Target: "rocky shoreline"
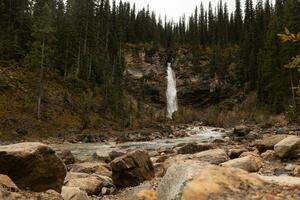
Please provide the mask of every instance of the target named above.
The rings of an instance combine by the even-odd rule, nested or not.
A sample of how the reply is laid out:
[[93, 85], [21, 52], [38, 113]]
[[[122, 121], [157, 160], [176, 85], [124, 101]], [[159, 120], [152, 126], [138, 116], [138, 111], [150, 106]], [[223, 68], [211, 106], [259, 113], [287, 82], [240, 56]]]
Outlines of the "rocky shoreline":
[[[249, 199], [300, 199], [300, 127], [295, 126], [275, 127], [263, 127], [247, 125], [240, 125], [231, 130], [215, 129], [224, 135], [209, 142], [192, 142], [171, 144], [167, 147], [163, 146], [154, 150], [132, 149], [112, 150], [108, 153], [96, 152], [89, 159], [79, 160], [69, 150], [55, 151], [48, 145], [37, 142], [26, 142], [0, 146], [0, 199], [9, 200], [25, 199], [76, 200], [100, 199], [109, 200], [130, 200], [135, 199], [142, 200], [170, 200], [181, 199], [185, 200], [234, 199], [240, 200]], [[188, 132], [188, 125], [173, 127], [167, 138], [190, 136], [192, 132]]]

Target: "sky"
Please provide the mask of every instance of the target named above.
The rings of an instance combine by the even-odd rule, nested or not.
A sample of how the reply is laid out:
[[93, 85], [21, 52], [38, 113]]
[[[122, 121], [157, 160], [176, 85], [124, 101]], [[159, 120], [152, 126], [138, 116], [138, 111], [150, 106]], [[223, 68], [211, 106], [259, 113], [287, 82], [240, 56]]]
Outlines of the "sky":
[[[193, 12], [196, 6], [196, 5], [200, 5], [201, 1], [201, 0], [124, 0], [122, 1], [127, 1], [131, 3], [135, 3], [137, 8], [139, 9], [145, 7], [149, 5], [151, 11], [155, 11], [158, 15], [159, 14], [163, 17], [166, 15], [168, 19], [173, 19], [174, 21], [178, 21], [179, 17], [183, 15], [184, 13], [187, 17], [188, 16]], [[235, 0], [223, 0], [223, 3], [227, 1], [228, 9], [231, 11], [233, 11], [235, 7]], [[205, 8], [208, 8], [209, 0], [203, 0], [202, 1]], [[214, 6], [218, 4], [219, 0], [210, 0]], [[242, 4], [244, 5], [244, 0], [242, 0]], [[255, 3], [258, 0], [254, 0]]]

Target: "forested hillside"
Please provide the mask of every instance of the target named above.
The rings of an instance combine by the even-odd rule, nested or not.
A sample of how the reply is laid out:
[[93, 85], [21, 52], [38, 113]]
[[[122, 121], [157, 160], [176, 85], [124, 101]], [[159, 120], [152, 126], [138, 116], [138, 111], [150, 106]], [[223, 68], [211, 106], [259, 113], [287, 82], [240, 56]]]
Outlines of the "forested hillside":
[[[191, 59], [187, 63], [191, 62], [195, 65], [206, 56], [209, 61], [209, 73], [214, 77], [220, 77], [224, 80], [230, 79], [228, 74], [232, 63], [236, 65], [234, 86], [247, 94], [251, 92], [257, 92], [257, 106], [275, 113], [288, 113], [293, 117], [297, 116], [297, 98], [293, 88], [300, 83], [300, 78], [296, 68], [284, 68], [291, 58], [299, 54], [300, 42], [282, 43], [278, 36], [286, 28], [293, 33], [298, 33], [300, 29], [300, 2], [296, 0], [276, 0], [275, 5], [271, 4], [269, 0], [259, 0], [256, 5], [250, 0], [246, 0], [245, 6], [242, 6], [240, 0], [236, 0], [236, 8], [234, 12], [229, 12], [226, 3], [220, 1], [217, 7], [212, 7], [211, 2], [208, 8], [204, 8], [202, 4], [196, 7], [192, 16], [182, 16], [178, 23], [158, 16], [147, 8], [137, 10], [134, 5], [124, 2], [117, 3], [106, 0], [66, 0], [0, 0], [0, 88], [2, 103], [0, 112], [5, 119], [11, 112], [30, 113], [30, 116], [43, 121], [64, 116], [64, 123], [76, 115], [75, 125], [79, 119], [84, 130], [92, 119], [97, 124], [99, 119], [112, 120], [125, 126], [132, 121], [128, 116], [135, 116], [138, 120], [141, 115], [130, 115], [132, 109], [128, 104], [128, 97], [123, 75], [127, 64], [125, 60], [125, 49], [145, 49], [149, 52], [159, 52], [160, 47], [165, 49], [165, 63], [172, 60], [174, 55], [180, 56], [174, 52], [181, 48], [189, 49], [192, 54]], [[226, 59], [234, 54], [234, 59], [230, 61]], [[8, 119], [1, 124], [13, 123]], [[10, 110], [10, 105], [15, 108]], [[64, 111], [69, 114], [63, 115]]]

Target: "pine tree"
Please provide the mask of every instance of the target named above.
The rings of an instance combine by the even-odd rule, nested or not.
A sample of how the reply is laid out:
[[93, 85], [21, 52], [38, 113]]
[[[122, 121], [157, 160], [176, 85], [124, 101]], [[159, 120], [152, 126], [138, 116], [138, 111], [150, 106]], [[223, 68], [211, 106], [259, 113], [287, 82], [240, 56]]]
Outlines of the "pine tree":
[[242, 31], [243, 24], [242, 13], [241, 4], [240, 0], [236, 0], [236, 7], [234, 17], [234, 21], [235, 27], [234, 32], [235, 38], [235, 42], [238, 43], [241, 41], [242, 34], [241, 29]]
[[37, 118], [41, 120], [41, 106], [42, 102], [43, 90], [44, 72], [45, 66], [51, 66], [53, 63], [53, 42], [55, 39], [54, 21], [53, 16], [53, 12], [48, 4], [49, 2], [40, 1], [35, 4], [34, 12], [35, 10], [34, 17], [33, 30], [32, 34], [33, 40], [31, 47], [30, 53], [26, 56], [27, 64], [28, 66], [35, 67], [40, 66], [40, 69], [38, 81], [38, 91], [37, 98], [38, 96], [37, 109]]

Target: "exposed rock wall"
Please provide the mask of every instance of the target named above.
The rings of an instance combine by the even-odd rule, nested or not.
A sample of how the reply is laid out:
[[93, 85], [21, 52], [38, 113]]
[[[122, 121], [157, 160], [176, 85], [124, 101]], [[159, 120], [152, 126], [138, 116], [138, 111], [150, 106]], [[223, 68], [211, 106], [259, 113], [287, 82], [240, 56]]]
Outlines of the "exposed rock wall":
[[185, 48], [180, 48], [173, 51], [161, 48], [129, 47], [124, 50], [124, 53], [126, 67], [124, 71], [124, 79], [129, 93], [137, 99], [143, 97], [146, 102], [151, 103], [161, 108], [165, 107], [166, 76], [167, 62], [172, 62], [172, 67], [176, 74], [179, 105], [191, 105], [197, 107], [204, 106], [215, 103], [225, 98], [229, 97], [235, 93], [235, 87], [231, 84], [234, 80], [236, 64], [234, 63], [229, 63], [227, 68], [233, 68], [233, 72], [229, 73], [230, 71], [224, 76], [211, 72], [211, 53], [207, 50], [197, 50], [197, 56], [193, 55], [195, 51]]

